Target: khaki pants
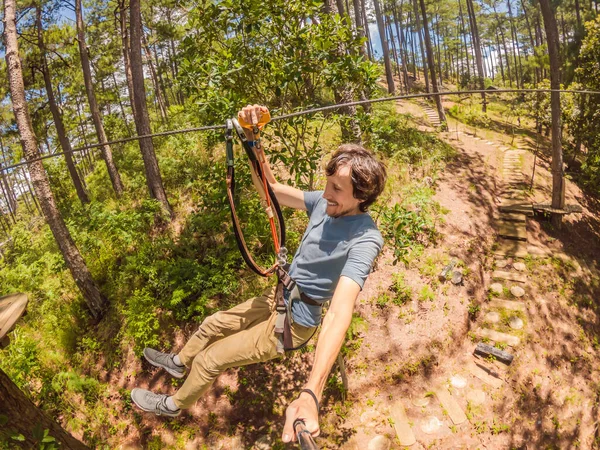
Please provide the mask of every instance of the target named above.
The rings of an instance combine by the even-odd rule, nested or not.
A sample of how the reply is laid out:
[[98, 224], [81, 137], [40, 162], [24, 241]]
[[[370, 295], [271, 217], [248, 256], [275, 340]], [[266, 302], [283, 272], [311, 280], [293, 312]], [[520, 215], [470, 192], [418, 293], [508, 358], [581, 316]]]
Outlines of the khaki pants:
[[[279, 355], [276, 350], [277, 338], [274, 331], [277, 314], [274, 296], [275, 289], [271, 288], [259, 296], [251, 299], [226, 311], [218, 312], [204, 320], [199, 329], [189, 340], [179, 354], [180, 361], [189, 369], [189, 374], [183, 385], [173, 397], [175, 404], [180, 408], [189, 408], [206, 392], [220, 373], [229, 368], [267, 361], [275, 358]], [[293, 345], [297, 347], [307, 341], [314, 332], [315, 327], [307, 327], [294, 323], [292, 327]]]

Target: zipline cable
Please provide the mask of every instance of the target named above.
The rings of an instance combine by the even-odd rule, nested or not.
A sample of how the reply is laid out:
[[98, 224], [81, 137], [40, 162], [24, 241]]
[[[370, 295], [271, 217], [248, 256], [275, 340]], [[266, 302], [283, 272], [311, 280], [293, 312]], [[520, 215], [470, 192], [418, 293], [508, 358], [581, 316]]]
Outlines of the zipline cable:
[[[329, 111], [345, 107], [356, 106], [398, 100], [449, 95], [468, 95], [485, 93], [491, 95], [506, 93], [533, 93], [537, 92], [546, 93], [557, 92], [562, 93], [579, 94], [600, 95], [600, 91], [586, 90], [544, 89], [496, 89], [490, 90], [447, 91], [435, 93], [427, 93], [411, 94], [373, 99], [363, 100], [353, 102], [330, 105], [291, 113], [278, 116], [272, 118], [270, 122], [284, 120], [305, 115]], [[92, 144], [75, 148], [69, 151], [55, 153], [48, 155], [44, 155], [34, 159], [23, 161], [7, 167], [0, 167], [0, 173], [15, 168], [35, 162], [63, 155], [101, 147], [105, 145], [110, 145], [124, 143], [148, 138], [168, 136], [179, 134], [225, 129], [225, 125], [220, 124], [160, 132], [146, 135], [136, 136], [109, 141], [102, 143]]]

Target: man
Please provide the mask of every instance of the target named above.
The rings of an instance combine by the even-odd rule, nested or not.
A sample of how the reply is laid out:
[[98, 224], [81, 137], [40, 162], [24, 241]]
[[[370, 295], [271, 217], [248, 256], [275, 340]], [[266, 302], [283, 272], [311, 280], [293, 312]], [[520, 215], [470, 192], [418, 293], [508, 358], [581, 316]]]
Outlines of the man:
[[[293, 347], [303, 345], [311, 338], [321, 321], [321, 304], [331, 301], [322, 326], [309, 379], [297, 399], [288, 406], [282, 439], [285, 443], [296, 439], [292, 425], [298, 417], [305, 421], [307, 429], [315, 436], [319, 435], [318, 407], [327, 377], [340, 350], [351, 321], [355, 302], [362, 287], [383, 244], [383, 239], [367, 210], [383, 190], [386, 177], [385, 166], [359, 145], [345, 144], [337, 150], [326, 167], [327, 183], [324, 191], [306, 192], [278, 182], [267, 163], [264, 168], [265, 175], [281, 205], [307, 211], [310, 221], [288, 272], [304, 296], [292, 302], [291, 310], [293, 322], [291, 328]], [[274, 332], [277, 314], [273, 288], [261, 296], [251, 299], [227, 311], [221, 311], [205, 319], [197, 331], [178, 354], [165, 354], [152, 349], [144, 349], [144, 356], [153, 365], [164, 369], [179, 379], [189, 370], [188, 378], [174, 396], [169, 396], [135, 388], [131, 394], [132, 400], [142, 409], [159, 415], [176, 416], [184, 409], [192, 406], [209, 388], [220, 373], [229, 368], [270, 360], [278, 356], [277, 347], [278, 339]], [[243, 108], [239, 115], [240, 121], [257, 125], [261, 116], [269, 111], [264, 107], [256, 105]], [[251, 142], [254, 136], [249, 130], [246, 135]], [[285, 298], [288, 303], [291, 294], [285, 290]]]

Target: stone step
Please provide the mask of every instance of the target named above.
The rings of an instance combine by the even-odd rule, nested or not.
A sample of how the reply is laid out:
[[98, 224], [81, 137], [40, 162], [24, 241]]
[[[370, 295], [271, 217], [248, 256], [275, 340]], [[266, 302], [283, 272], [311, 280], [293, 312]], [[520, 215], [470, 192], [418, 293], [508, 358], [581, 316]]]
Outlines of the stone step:
[[520, 344], [520, 340], [518, 337], [486, 328], [481, 328], [477, 330], [476, 334], [481, 337], [487, 338], [495, 342], [502, 342], [514, 347]]
[[485, 369], [481, 366], [475, 363], [476, 362], [469, 361], [467, 367], [471, 374], [493, 388], [498, 388], [502, 386], [503, 380], [492, 375]]
[[493, 254], [500, 256], [511, 257], [524, 258], [528, 256], [527, 243], [522, 241], [499, 238], [497, 241], [497, 247]]
[[492, 274], [492, 278], [495, 280], [506, 280], [523, 283], [526, 283], [527, 279], [526, 275], [519, 273], [496, 270]]
[[527, 232], [524, 223], [520, 222], [498, 222], [498, 235], [505, 238], [510, 239], [525, 241], [527, 241]]
[[499, 206], [499, 210], [502, 212], [513, 213], [517, 213], [524, 214], [528, 216], [533, 216], [533, 209], [531, 203], [521, 201], [512, 199], [506, 200], [508, 201], [503, 201]]
[[502, 308], [514, 311], [519, 311], [526, 312], [526, 305], [522, 302], [510, 300], [493, 299], [489, 301], [489, 307], [494, 308]]
[[451, 395], [445, 387], [438, 387], [433, 390], [440, 403], [442, 407], [447, 413], [450, 418], [455, 425], [459, 425], [467, 420], [467, 418], [464, 412], [456, 401]]
[[399, 443], [403, 446], [410, 446], [414, 444], [416, 440], [405, 411], [404, 405], [401, 401], [397, 401], [391, 408], [391, 416]]

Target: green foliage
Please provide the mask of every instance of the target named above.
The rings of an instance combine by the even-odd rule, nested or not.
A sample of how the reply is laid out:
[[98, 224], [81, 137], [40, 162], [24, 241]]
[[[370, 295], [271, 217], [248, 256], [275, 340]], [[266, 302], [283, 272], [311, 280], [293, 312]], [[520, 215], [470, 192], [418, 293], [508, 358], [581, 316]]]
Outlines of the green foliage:
[[411, 300], [413, 295], [413, 291], [411, 287], [406, 283], [405, 276], [404, 272], [397, 272], [392, 275], [392, 285], [390, 289], [394, 294], [393, 303], [399, 306], [403, 305]]
[[429, 285], [424, 285], [420, 291], [419, 290], [418, 300], [421, 301], [429, 301], [433, 302], [435, 298], [435, 294]]

